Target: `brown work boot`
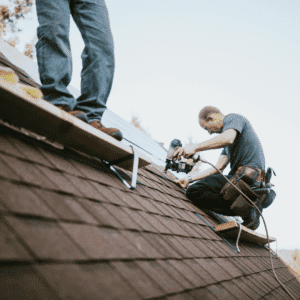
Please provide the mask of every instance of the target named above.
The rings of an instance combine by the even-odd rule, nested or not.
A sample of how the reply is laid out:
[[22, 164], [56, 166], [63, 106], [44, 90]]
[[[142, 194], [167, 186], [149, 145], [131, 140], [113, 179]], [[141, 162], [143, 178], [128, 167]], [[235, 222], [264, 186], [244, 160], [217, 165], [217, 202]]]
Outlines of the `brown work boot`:
[[89, 124], [93, 127], [105, 133], [118, 140], [119, 141], [121, 141], [123, 137], [122, 132], [115, 128], [108, 128], [104, 126], [103, 126], [101, 122], [97, 120], [90, 122]]
[[67, 112], [73, 116], [87, 123], [87, 119], [86, 114], [82, 111], [71, 111], [71, 108], [69, 106], [65, 105], [57, 105], [57, 107], [58, 107], [66, 112]]

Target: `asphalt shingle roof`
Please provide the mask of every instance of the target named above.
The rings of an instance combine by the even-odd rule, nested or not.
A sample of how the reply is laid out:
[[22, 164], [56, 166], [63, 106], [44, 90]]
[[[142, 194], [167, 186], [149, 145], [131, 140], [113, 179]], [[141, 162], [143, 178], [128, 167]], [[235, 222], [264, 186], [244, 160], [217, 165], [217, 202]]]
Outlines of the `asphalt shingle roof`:
[[[162, 168], [152, 165], [139, 170], [137, 190], [131, 191], [101, 162], [68, 149], [60, 150], [1, 125], [0, 132], [0, 278], [0, 299], [204, 299], [289, 299], [272, 275], [267, 248], [241, 241], [239, 254], [233, 251], [196, 213], [200, 214], [212, 223], [205, 213], [194, 207], [181, 190], [172, 181], [172, 175], [163, 173]], [[300, 294], [300, 284], [279, 257], [274, 256], [275, 267], [279, 278], [297, 298]], [[130, 176], [130, 172], [120, 170], [124, 176]]]
[[[50, 144], [25, 135], [0, 122], [0, 300], [25, 299], [31, 300], [58, 299], [162, 299], [166, 300], [225, 299], [288, 299], [288, 296], [273, 276], [269, 259], [269, 253], [266, 248], [255, 244], [240, 242], [241, 253], [237, 253], [202, 220], [196, 213], [200, 215], [212, 225], [218, 224], [216, 220], [197, 208], [185, 197], [184, 192], [172, 181], [176, 178], [170, 173], [164, 173], [161, 162], [139, 169], [137, 189], [129, 190], [107, 166], [100, 161], [86, 155], [67, 148], [59, 149]], [[300, 300], [300, 282], [278, 256], [274, 255], [274, 266], [278, 277], [296, 298]], [[31, 78], [19, 67], [14, 68], [23, 82], [35, 86], [38, 81], [37, 67], [32, 61], [24, 59], [21, 68], [28, 68]], [[0, 55], [0, 65], [15, 67], [17, 62], [11, 63], [6, 57], [22, 59], [15, 49], [10, 49], [0, 40], [1, 51], [6, 55]], [[109, 114], [111, 124], [120, 123], [129, 139], [136, 136], [133, 130], [127, 130], [128, 125]], [[147, 143], [152, 145], [153, 157], [162, 157], [163, 148], [157, 147], [148, 136]], [[132, 173], [120, 169], [121, 175], [129, 181]], [[139, 137], [133, 142], [139, 142]]]

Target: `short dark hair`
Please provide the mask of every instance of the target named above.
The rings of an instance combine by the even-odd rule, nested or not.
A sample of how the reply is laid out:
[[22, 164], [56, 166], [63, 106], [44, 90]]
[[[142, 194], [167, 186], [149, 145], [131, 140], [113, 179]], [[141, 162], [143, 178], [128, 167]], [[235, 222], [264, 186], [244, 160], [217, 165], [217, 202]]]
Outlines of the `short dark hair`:
[[221, 112], [218, 108], [211, 106], [207, 106], [203, 108], [202, 108], [199, 114], [199, 121], [202, 120], [207, 121], [207, 120], [209, 116], [210, 115], [216, 113], [221, 113]]

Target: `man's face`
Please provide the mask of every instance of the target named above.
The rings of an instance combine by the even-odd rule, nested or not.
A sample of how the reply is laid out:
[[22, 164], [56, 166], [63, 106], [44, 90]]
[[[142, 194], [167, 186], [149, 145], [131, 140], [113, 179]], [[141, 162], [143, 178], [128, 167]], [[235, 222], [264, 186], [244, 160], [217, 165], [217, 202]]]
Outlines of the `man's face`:
[[203, 120], [200, 120], [199, 123], [202, 128], [208, 131], [209, 134], [217, 133], [221, 133], [222, 132], [223, 124], [223, 120], [220, 119], [218, 114], [211, 114], [208, 118], [208, 120], [207, 121]]

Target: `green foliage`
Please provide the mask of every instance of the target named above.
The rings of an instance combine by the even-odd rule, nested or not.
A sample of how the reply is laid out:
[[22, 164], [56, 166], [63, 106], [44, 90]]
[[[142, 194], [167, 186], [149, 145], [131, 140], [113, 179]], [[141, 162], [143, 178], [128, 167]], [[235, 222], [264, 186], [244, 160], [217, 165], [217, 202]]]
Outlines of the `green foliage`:
[[[19, 39], [18, 34], [23, 30], [17, 25], [21, 19], [25, 19], [31, 12], [33, 4], [32, 0], [9, 0], [9, 5], [0, 5], [0, 38], [2, 38], [9, 44], [14, 47], [19, 43]], [[34, 57], [34, 43], [35, 37], [30, 43], [26, 44], [24, 54], [33, 60]]]

